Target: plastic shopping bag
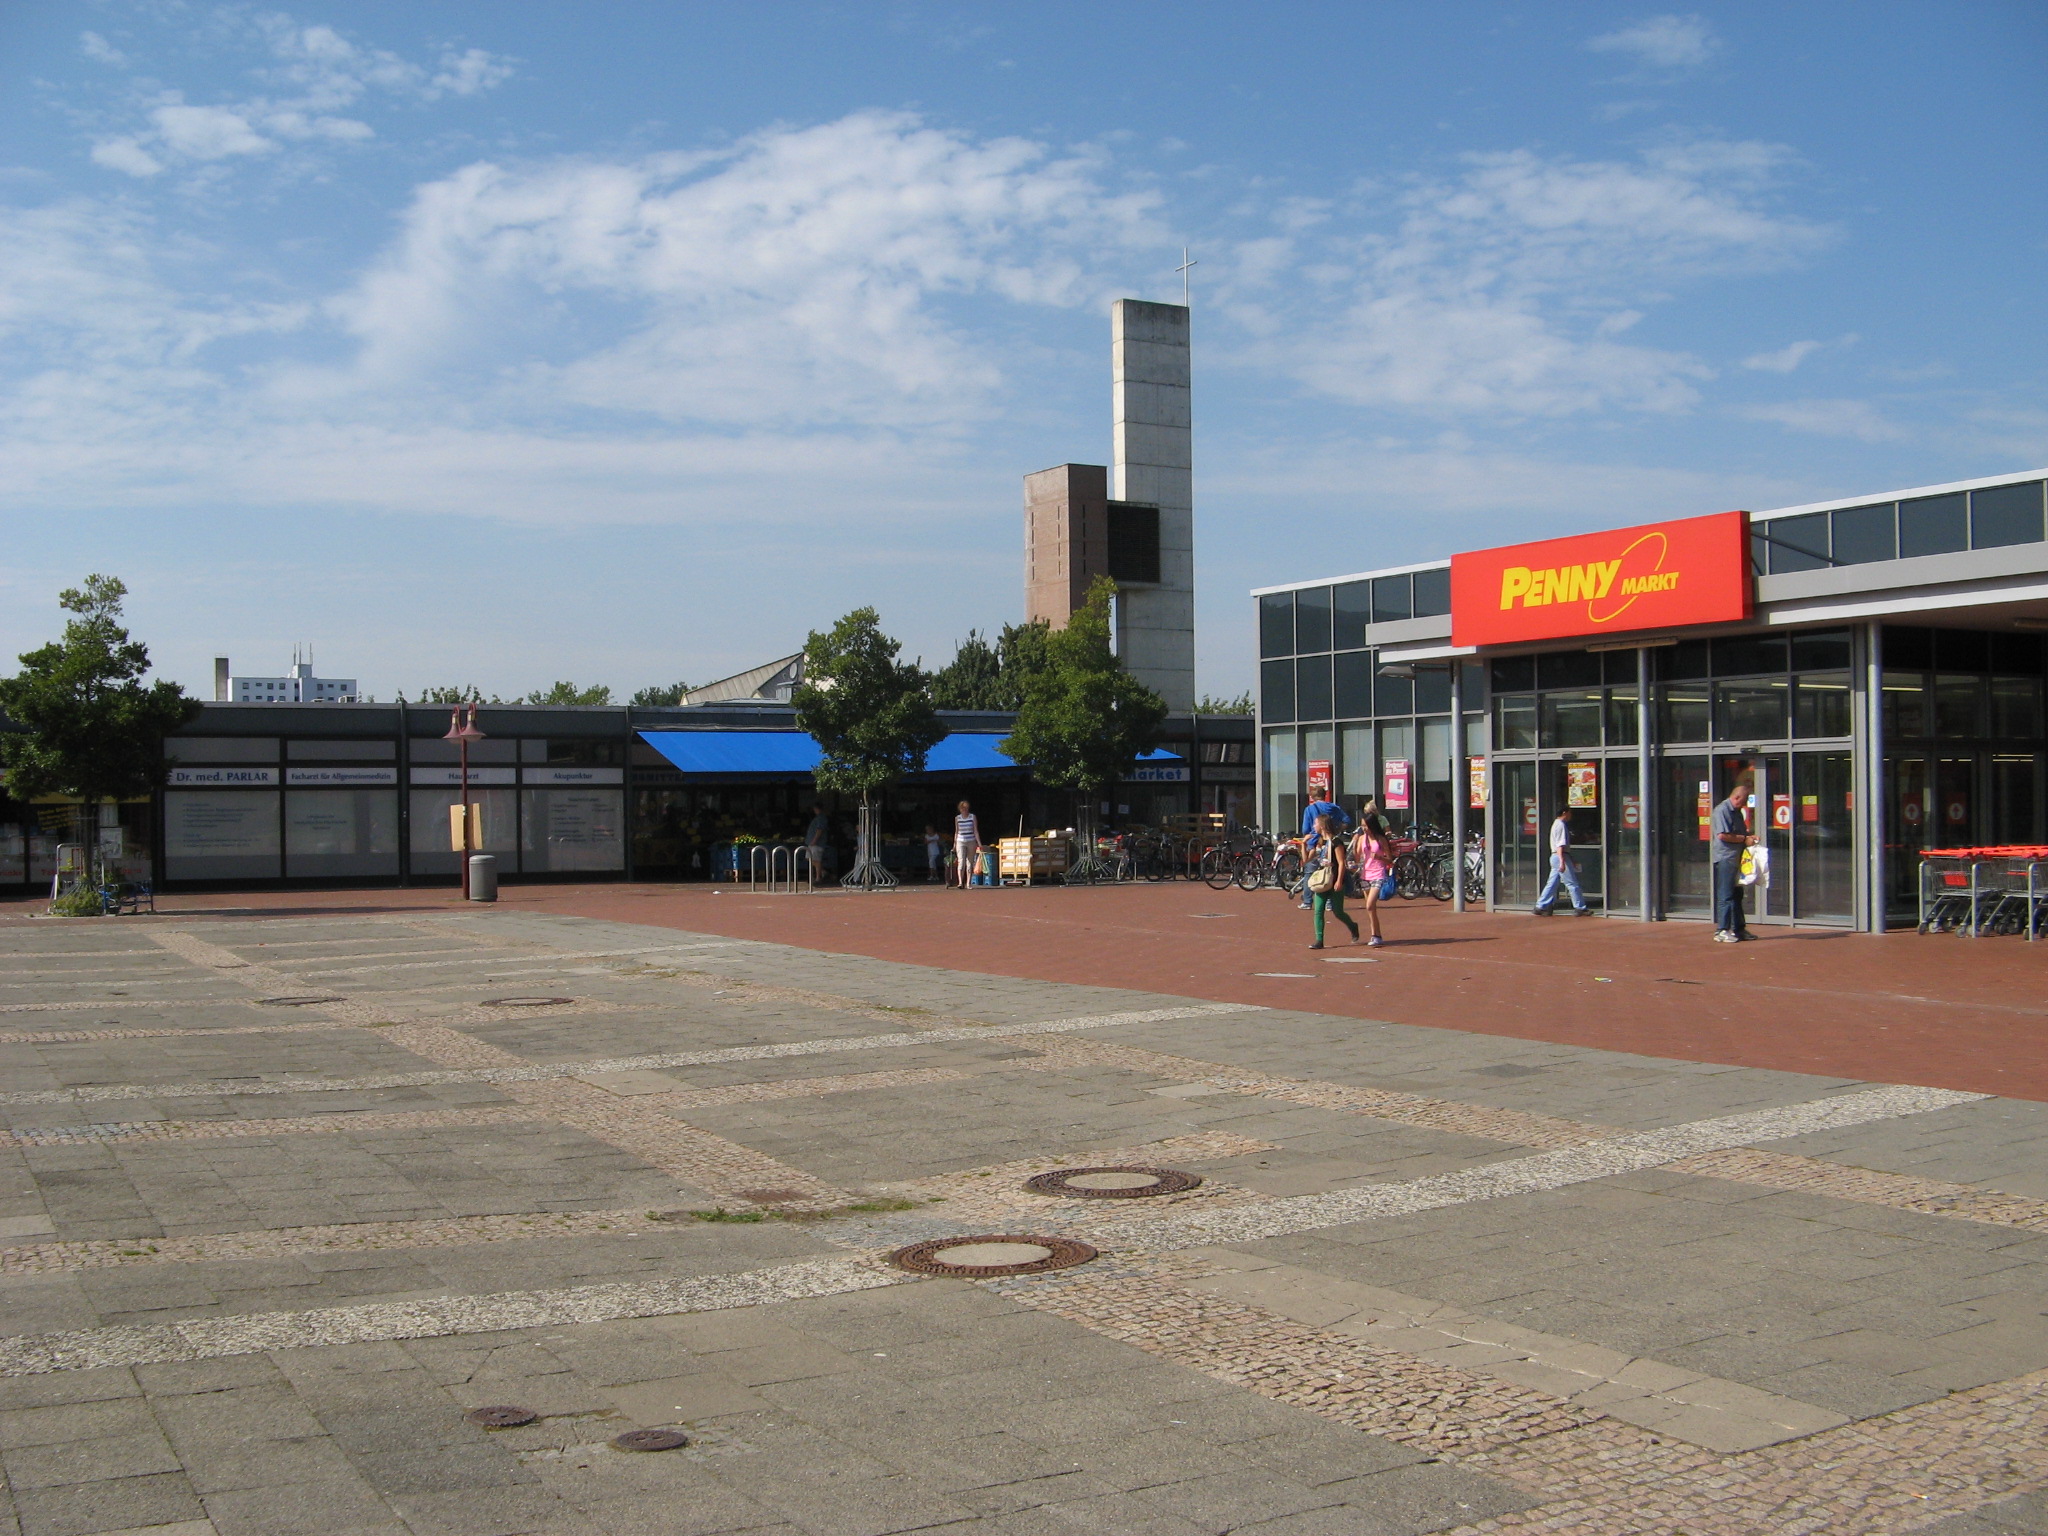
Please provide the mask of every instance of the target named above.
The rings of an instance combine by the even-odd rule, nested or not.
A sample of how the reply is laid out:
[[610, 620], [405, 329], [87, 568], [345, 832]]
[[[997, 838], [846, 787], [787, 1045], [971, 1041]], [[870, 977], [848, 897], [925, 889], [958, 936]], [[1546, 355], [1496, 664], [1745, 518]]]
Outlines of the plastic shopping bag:
[[1744, 849], [1741, 858], [1739, 884], [1769, 888], [1769, 849], [1763, 846], [1753, 846]]

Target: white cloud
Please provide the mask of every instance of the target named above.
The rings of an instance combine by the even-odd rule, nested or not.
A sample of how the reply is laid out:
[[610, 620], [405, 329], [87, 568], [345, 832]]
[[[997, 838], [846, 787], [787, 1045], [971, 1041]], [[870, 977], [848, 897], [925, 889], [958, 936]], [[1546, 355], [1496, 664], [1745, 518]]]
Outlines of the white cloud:
[[94, 61], [116, 67], [126, 66], [129, 61], [126, 55], [103, 36], [95, 31], [88, 30], [80, 34], [80, 48], [84, 56]]
[[1903, 428], [1889, 420], [1867, 401], [1855, 399], [1811, 399], [1787, 402], [1750, 405], [1738, 408], [1735, 414], [1745, 419], [1775, 423], [1789, 430], [1874, 443], [1900, 440], [1907, 435]]
[[1710, 25], [1698, 15], [1656, 15], [1589, 40], [1586, 46], [1592, 51], [1630, 54], [1646, 65], [1668, 69], [1697, 67], [1710, 61], [1722, 46]]
[[[387, 51], [360, 47], [329, 26], [301, 24], [284, 15], [260, 15], [246, 25], [267, 58], [254, 72], [273, 91], [231, 103], [188, 104], [179, 90], [160, 91], [136, 103], [147, 126], [98, 139], [91, 153], [95, 164], [143, 178], [178, 164], [203, 164], [276, 152], [285, 140], [302, 145], [359, 142], [376, 137], [372, 126], [359, 118], [336, 114], [375, 93], [402, 100], [429, 102], [448, 96], [473, 96], [503, 83], [513, 73], [508, 61], [480, 49], [445, 53], [434, 70]], [[83, 46], [88, 55], [109, 63], [127, 64], [127, 58], [88, 32]]]
[[1742, 365], [1746, 369], [1788, 374], [1796, 370], [1806, 357], [1822, 347], [1823, 343], [1812, 340], [1801, 340], [1775, 351], [1754, 354], [1744, 359]]
[[[1786, 157], [1767, 144], [1711, 141], [1661, 146], [1633, 163], [1579, 161], [1520, 151], [1472, 156], [1458, 180], [1421, 184], [1390, 200], [1397, 222], [1388, 234], [1347, 235], [1336, 228], [1300, 268], [1327, 294], [1322, 313], [1295, 312], [1283, 327], [1264, 309], [1246, 323], [1271, 338], [1254, 355], [1325, 394], [1358, 404], [1444, 413], [1493, 412], [1551, 416], [1610, 407], [1667, 411], [1688, 408], [1712, 369], [1677, 350], [1620, 340], [1680, 284], [1785, 265], [1824, 244], [1827, 231], [1770, 210], [1767, 194]], [[1276, 277], [1272, 247], [1250, 247], [1262, 285]]]

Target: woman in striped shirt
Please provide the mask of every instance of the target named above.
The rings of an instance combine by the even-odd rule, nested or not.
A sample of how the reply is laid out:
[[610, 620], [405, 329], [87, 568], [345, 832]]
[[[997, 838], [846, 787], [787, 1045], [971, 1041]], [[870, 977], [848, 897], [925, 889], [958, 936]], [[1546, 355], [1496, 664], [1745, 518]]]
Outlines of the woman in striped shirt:
[[955, 849], [960, 888], [969, 886], [979, 858], [981, 842], [977, 818], [971, 810], [969, 801], [963, 800], [958, 803], [958, 813], [955, 820]]

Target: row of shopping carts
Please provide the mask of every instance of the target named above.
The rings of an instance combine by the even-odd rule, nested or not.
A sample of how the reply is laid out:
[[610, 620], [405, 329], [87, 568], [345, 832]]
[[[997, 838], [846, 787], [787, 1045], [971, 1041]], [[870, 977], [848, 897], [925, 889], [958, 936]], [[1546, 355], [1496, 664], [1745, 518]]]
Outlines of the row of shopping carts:
[[2029, 941], [2048, 936], [2048, 845], [2000, 845], [1982, 847], [1928, 850], [1922, 853], [1918, 930], [1923, 933], [1952, 932], [1969, 936], [2024, 935]]

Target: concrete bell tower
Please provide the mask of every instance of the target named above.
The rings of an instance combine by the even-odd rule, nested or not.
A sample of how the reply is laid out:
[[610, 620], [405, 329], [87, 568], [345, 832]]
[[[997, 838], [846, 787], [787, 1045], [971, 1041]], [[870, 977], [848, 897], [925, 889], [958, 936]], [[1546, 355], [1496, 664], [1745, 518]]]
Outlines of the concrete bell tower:
[[1195, 702], [1189, 319], [1188, 307], [1124, 299], [1113, 309], [1113, 397], [1114, 467], [1068, 463], [1026, 476], [1026, 616], [1063, 628], [1096, 576], [1106, 574], [1118, 582], [1115, 647], [1130, 672], [1179, 712], [1191, 711]]

